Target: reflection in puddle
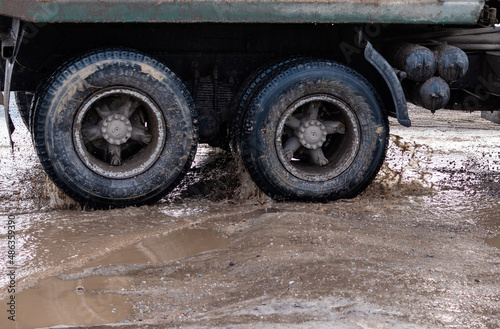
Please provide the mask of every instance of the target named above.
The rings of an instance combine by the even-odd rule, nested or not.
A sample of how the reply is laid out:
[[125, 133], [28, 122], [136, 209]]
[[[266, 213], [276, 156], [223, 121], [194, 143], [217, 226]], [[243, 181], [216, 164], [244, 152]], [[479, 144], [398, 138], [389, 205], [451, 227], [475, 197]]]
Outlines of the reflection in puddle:
[[140, 264], [157, 263], [173, 259], [186, 257], [192, 255], [206, 251], [216, 249], [227, 245], [230, 240], [215, 236], [211, 231], [204, 229], [182, 229], [174, 231], [162, 236], [146, 239], [136, 244], [121, 249], [85, 265], [85, 268], [118, 264]]
[[[135, 244], [113, 252], [106, 256], [86, 264], [78, 273], [64, 274], [58, 278], [52, 277], [39, 281], [35, 287], [23, 291], [16, 295], [16, 322], [9, 321], [6, 316], [0, 317], [0, 328], [11, 328], [24, 329], [62, 325], [93, 325], [116, 322], [127, 321], [131, 305], [127, 303], [127, 298], [121, 294], [131, 288], [133, 277], [129, 277], [125, 274], [137, 266], [131, 264], [143, 264], [163, 262], [169, 260], [181, 258], [222, 247], [228, 244], [231, 240], [219, 237], [209, 230], [203, 229], [182, 229], [159, 236], [147, 239]], [[121, 274], [111, 265], [121, 265]], [[2, 300], [1, 304], [5, 306], [8, 300]]]

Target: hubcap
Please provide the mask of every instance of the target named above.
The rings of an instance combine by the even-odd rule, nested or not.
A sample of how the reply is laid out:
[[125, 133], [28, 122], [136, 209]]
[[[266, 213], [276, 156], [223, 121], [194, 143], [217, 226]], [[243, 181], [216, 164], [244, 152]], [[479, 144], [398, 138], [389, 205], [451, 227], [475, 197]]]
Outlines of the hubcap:
[[136, 90], [125, 88], [111, 88], [99, 92], [92, 96], [77, 112], [73, 132], [73, 138], [77, 152], [81, 160], [93, 171], [103, 176], [113, 178], [128, 178], [133, 177], [145, 171], [154, 164], [161, 153], [166, 139], [166, 130], [162, 112], [147, 96]]
[[276, 135], [276, 145], [279, 158], [284, 167], [295, 176], [301, 179], [309, 181], [324, 181], [339, 175], [348, 168], [354, 160], [359, 148], [360, 135], [359, 126], [355, 113], [345, 102], [328, 95], [314, 95], [303, 99], [290, 106], [283, 114], [278, 124]]
[[107, 142], [114, 145], [118, 145], [125, 144], [132, 135], [133, 128], [129, 120], [124, 115], [120, 114], [109, 115], [105, 120], [102, 121], [102, 126], [101, 131], [102, 135]]
[[325, 125], [319, 121], [314, 119], [312, 120], [308, 120], [300, 126], [298, 134], [299, 140], [300, 142], [305, 148], [314, 150], [322, 146], [325, 141], [326, 141], [327, 133]]

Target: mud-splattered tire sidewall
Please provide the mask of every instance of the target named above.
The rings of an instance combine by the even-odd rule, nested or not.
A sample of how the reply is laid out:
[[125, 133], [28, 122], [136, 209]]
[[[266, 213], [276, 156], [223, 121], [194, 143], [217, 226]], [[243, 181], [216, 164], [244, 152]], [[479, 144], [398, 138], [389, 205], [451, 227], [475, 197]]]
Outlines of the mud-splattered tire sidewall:
[[[387, 116], [381, 107], [381, 103], [374, 89], [365, 78], [356, 72], [336, 62], [317, 60], [305, 60], [281, 71], [266, 85], [255, 92], [255, 97], [249, 106], [245, 117], [241, 140], [241, 156], [246, 167], [255, 182], [263, 191], [274, 199], [321, 200], [330, 200], [353, 197], [365, 189], [375, 177], [384, 161], [389, 133]], [[346, 104], [355, 119], [359, 133], [356, 155], [340, 173], [332, 169], [332, 174], [326, 179], [303, 179], [286, 168], [279, 156], [277, 138], [277, 131], [284, 114], [298, 101], [319, 95], [336, 99]]]
[[[145, 55], [133, 51], [117, 49], [106, 49], [92, 52], [67, 63], [56, 72], [45, 84], [37, 98], [34, 122], [35, 129], [33, 133], [37, 152], [45, 170], [54, 183], [76, 201], [97, 208], [146, 204], [155, 202], [172, 190], [181, 180], [190, 166], [195, 154], [197, 145], [196, 114], [193, 101], [187, 90], [180, 80], [164, 65]], [[163, 116], [166, 137], [157, 158], [153, 164], [133, 177], [115, 178], [106, 177], [90, 169], [77, 153], [73, 131], [76, 115], [86, 100], [106, 88], [119, 88], [128, 88], [144, 95], [155, 104]]]
[[235, 102], [233, 110], [234, 116], [232, 119], [232, 123], [229, 127], [228, 134], [230, 138], [230, 143], [231, 151], [236, 155], [240, 154], [241, 150], [240, 148], [241, 144], [241, 132], [245, 116], [248, 110], [248, 106], [255, 96], [255, 92], [259, 90], [264, 85], [268, 83], [278, 71], [290, 66], [297, 62], [304, 59], [301, 57], [293, 57], [280, 61], [276, 62], [261, 68], [249, 77], [242, 85], [243, 86], [240, 90], [235, 99]]

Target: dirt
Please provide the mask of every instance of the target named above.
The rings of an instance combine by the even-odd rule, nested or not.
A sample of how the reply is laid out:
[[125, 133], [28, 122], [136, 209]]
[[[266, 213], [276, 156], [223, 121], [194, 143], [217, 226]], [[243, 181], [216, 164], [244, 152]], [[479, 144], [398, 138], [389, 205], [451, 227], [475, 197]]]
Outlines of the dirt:
[[481, 119], [479, 113], [429, 112], [412, 107], [410, 114], [414, 127], [407, 129], [391, 120], [391, 139], [386, 162], [373, 184], [363, 193], [354, 199], [323, 203], [274, 202], [258, 191], [235, 161], [223, 151], [201, 146], [191, 171], [181, 185], [168, 197], [155, 205], [103, 211], [84, 209], [63, 195], [46, 179], [33, 151], [27, 132], [19, 126], [14, 135], [15, 153], [10, 153], [3, 134], [0, 149], [0, 207], [2, 226], [0, 233], [1, 271], [7, 273], [7, 215], [14, 215], [16, 223], [16, 322], [8, 320], [7, 304], [9, 279], [5, 274], [0, 277], [1, 328], [32, 328], [54, 326], [77, 326], [99, 328], [166, 328], [170, 327], [223, 328], [500, 328], [500, 322], [500, 234], [500, 126]]

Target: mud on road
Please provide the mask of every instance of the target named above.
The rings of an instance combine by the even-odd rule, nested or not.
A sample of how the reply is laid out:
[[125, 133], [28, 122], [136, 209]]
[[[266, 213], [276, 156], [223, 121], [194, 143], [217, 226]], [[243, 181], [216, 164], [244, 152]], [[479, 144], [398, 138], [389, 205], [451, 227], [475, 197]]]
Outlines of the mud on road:
[[16, 150], [11, 154], [4, 134], [0, 150], [1, 273], [7, 273], [7, 215], [15, 215], [16, 251], [16, 322], [8, 320], [9, 277], [0, 276], [0, 328], [32, 328], [62, 325], [68, 326], [142, 328], [188, 327], [279, 328], [500, 328], [500, 322], [500, 143], [500, 126], [481, 119], [479, 114], [440, 112], [434, 115], [417, 108], [410, 108], [414, 127], [406, 129], [391, 121], [391, 140], [387, 160], [376, 180], [364, 193], [354, 199], [323, 203], [275, 202], [262, 195], [224, 152], [202, 147], [191, 171], [181, 186], [157, 205], [104, 211], [83, 209], [60, 193], [47, 181], [33, 151], [28, 133], [19, 126], [14, 135]]

